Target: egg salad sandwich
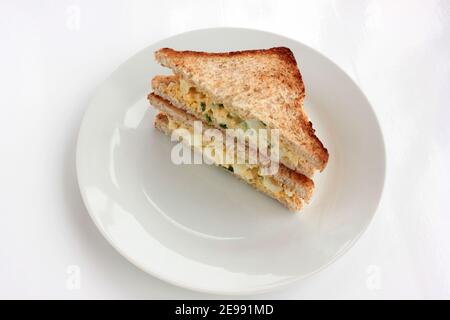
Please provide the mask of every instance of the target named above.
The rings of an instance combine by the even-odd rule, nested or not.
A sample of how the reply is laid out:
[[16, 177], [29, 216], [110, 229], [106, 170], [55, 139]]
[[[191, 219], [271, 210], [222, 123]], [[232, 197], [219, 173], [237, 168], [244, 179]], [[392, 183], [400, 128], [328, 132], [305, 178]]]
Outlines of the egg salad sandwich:
[[[279, 133], [279, 143], [277, 147], [278, 170], [273, 175], [261, 175], [264, 164], [224, 164], [217, 161], [213, 163], [226, 169], [259, 190], [279, 201], [293, 211], [298, 211], [310, 200], [314, 186], [311, 178], [316, 172], [324, 169], [328, 160], [328, 152], [316, 136], [312, 125], [302, 107], [305, 94], [304, 85], [293, 54], [288, 48], [280, 47], [263, 50], [253, 50], [223, 53], [211, 53], [188, 51], [177, 51], [167, 48], [160, 49], [155, 54], [156, 60], [161, 64], [172, 69], [175, 75], [154, 77], [152, 81], [153, 92], [148, 96], [151, 105], [160, 111], [155, 120], [155, 127], [169, 136], [177, 129], [183, 129], [193, 133], [194, 121], [201, 121], [206, 128], [214, 128], [227, 132], [231, 129], [254, 130], [264, 129], [275, 130]], [[198, 151], [204, 151], [210, 147], [202, 141], [202, 145], [191, 145]], [[269, 151], [273, 147], [268, 139], [265, 146]], [[258, 144], [256, 151], [260, 157], [262, 145]], [[246, 150], [254, 147], [246, 144]], [[225, 153], [227, 147], [223, 145]]]
[[328, 151], [317, 137], [310, 121], [303, 108], [305, 92], [303, 81], [294, 56], [290, 49], [283, 47], [262, 50], [255, 50], [221, 53], [211, 53], [188, 51], [177, 51], [167, 48], [160, 49], [155, 54], [155, 58], [161, 65], [172, 68], [174, 76], [156, 76], [151, 83], [155, 93], [177, 107], [200, 119], [207, 121], [212, 126], [223, 129], [228, 128], [257, 129], [261, 128], [278, 129], [280, 134], [280, 163], [297, 172], [312, 178], [315, 172], [324, 170], [328, 160]]

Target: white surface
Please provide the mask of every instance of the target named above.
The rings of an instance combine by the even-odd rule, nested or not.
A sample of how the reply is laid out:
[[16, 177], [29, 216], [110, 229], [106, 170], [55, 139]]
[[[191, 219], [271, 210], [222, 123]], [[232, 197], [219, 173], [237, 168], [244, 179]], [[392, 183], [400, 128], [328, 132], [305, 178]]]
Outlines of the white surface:
[[[232, 26], [258, 28], [286, 35], [319, 50], [348, 72], [362, 88], [376, 110], [385, 136], [387, 151], [387, 176], [385, 193], [375, 218], [364, 235], [348, 253], [328, 269], [306, 280], [274, 293], [250, 297], [268, 298], [450, 298], [450, 223], [448, 195], [450, 184], [448, 165], [450, 158], [449, 142], [450, 10], [449, 1], [310, 1], [303, 3], [299, 1], [196, 1], [195, 5], [184, 1], [127, 2], [99, 1], [41, 1], [2, 1], [0, 5], [0, 39], [1, 131], [0, 208], [2, 215], [0, 238], [0, 298], [202, 298], [221, 297], [197, 293], [175, 287], [149, 276], [126, 261], [104, 240], [91, 221], [81, 201], [75, 178], [75, 141], [81, 117], [94, 90], [117, 66], [136, 52], [159, 39], [191, 29], [218, 26]], [[79, 284], [73, 280], [78, 271], [81, 276]]]
[[[296, 41], [266, 32], [235, 28], [212, 28], [180, 34], [147, 47], [121, 65], [98, 89], [83, 119], [77, 144], [76, 165], [81, 193], [87, 208], [95, 223], [108, 241], [131, 262], [150, 274], [174, 284], [204, 292], [227, 294], [259, 293], [269, 291], [312, 275], [344, 254], [352, 246], [369, 224], [379, 203], [385, 176], [385, 152], [381, 130], [369, 102], [354, 82], [338, 67], [316, 51]], [[148, 106], [147, 96], [149, 75], [161, 74], [163, 68], [151, 57], [158, 48], [167, 47], [214, 52], [231, 51], [285, 46], [291, 49], [302, 65], [302, 77], [308, 85], [308, 94], [305, 100], [306, 109], [315, 126], [318, 135], [329, 151], [331, 156], [325, 172], [316, 175], [314, 197], [301, 213], [293, 214], [281, 205], [234, 178], [224, 170], [204, 165], [177, 166], [170, 161], [171, 150], [174, 144], [152, 126], [156, 111]]]

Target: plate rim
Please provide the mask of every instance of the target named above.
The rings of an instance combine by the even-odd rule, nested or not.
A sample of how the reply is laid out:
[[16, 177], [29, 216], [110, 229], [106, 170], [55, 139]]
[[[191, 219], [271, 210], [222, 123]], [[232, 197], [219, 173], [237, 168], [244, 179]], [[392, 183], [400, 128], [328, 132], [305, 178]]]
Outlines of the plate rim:
[[[194, 291], [210, 294], [232, 296], [240, 295], [261, 294], [284, 288], [290, 284], [297, 283], [313, 276], [326, 269], [344, 256], [351, 249], [367, 230], [373, 221], [384, 195], [385, 189], [387, 166], [386, 146], [381, 123], [375, 110], [372, 104], [362, 89], [351, 76], [330, 58], [316, 49], [296, 39], [277, 33], [261, 29], [238, 27], [212, 27], [210, 28], [203, 28], [193, 29], [180, 33], [176, 33], [164, 38], [158, 40], [142, 48], [123, 61], [98, 84], [93, 90], [94, 94], [91, 97], [83, 113], [77, 136], [75, 155], [77, 183], [80, 194], [86, 210], [97, 228], [106, 240], [118, 253], [132, 264], [145, 273], [165, 282], [175, 286]], [[80, 153], [81, 135], [88, 113], [97, 94], [108, 80], [128, 61], [132, 59], [148, 47], [155, 46], [172, 38], [182, 36], [191, 33], [209, 31], [213, 30], [217, 32], [224, 31], [246, 31], [263, 33], [282, 38], [289, 41], [296, 42], [309, 49], [329, 62], [336, 68], [345, 75], [360, 92], [365, 100], [366, 100], [373, 117], [380, 136], [380, 145], [382, 152], [382, 172], [381, 183], [377, 203], [367, 222], [354, 238], [350, 240], [346, 246], [330, 260], [318, 268], [306, 274], [298, 276], [294, 276], [278, 282], [260, 287], [254, 287], [237, 291], [209, 289], [189, 283], [172, 280], [170, 277], [165, 277], [149, 269], [137, 261], [126, 252], [117, 246], [106, 231], [101, 225], [89, 204], [83, 191], [80, 164]]]

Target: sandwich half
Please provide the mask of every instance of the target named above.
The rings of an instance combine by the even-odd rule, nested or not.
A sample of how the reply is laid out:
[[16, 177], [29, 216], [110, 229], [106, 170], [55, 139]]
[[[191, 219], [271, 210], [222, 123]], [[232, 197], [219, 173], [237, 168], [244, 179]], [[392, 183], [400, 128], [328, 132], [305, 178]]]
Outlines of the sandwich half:
[[[252, 164], [248, 163], [240, 164], [225, 164], [220, 162], [216, 162], [211, 158], [212, 162], [216, 165], [224, 168], [228, 171], [249, 184], [258, 190], [279, 201], [292, 211], [299, 211], [311, 198], [314, 187], [313, 181], [305, 176], [294, 171], [288, 168], [283, 165], [279, 165], [278, 171], [272, 175], [261, 175], [261, 164]], [[194, 131], [193, 126], [194, 121], [199, 120], [185, 111], [174, 106], [168, 101], [154, 94], [150, 94], [148, 98], [151, 104], [160, 111], [155, 120], [155, 127], [164, 133], [170, 136], [175, 129], [184, 129], [193, 134]], [[189, 146], [199, 152], [211, 147], [208, 142], [202, 141], [201, 146]], [[202, 122], [205, 128], [213, 128], [206, 122]], [[223, 145], [223, 153], [227, 152], [225, 142]]]
[[256, 50], [222, 53], [211, 53], [188, 51], [177, 51], [167, 48], [160, 49], [155, 54], [156, 60], [161, 64], [173, 70], [174, 76], [156, 76], [151, 83], [155, 94], [170, 102], [175, 107], [188, 113], [214, 127], [224, 129], [258, 129], [263, 128], [279, 130], [280, 141], [279, 146], [280, 163], [285, 167], [311, 178], [315, 172], [323, 170], [328, 162], [328, 152], [316, 135], [311, 123], [303, 108], [305, 92], [303, 81], [294, 56], [288, 48], [278, 47], [265, 50]]

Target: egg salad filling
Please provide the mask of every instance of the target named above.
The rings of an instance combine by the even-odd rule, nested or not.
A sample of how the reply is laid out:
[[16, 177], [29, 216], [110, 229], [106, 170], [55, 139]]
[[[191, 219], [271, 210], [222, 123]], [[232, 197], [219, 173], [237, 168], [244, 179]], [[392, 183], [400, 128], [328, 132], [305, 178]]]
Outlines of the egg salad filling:
[[[240, 129], [244, 130], [253, 129], [255, 130], [267, 128], [266, 124], [261, 121], [253, 119], [243, 119], [232, 112], [223, 104], [214, 102], [209, 96], [199, 91], [190, 83], [179, 77], [177, 82], [170, 82], [165, 89], [165, 94], [176, 99], [178, 102], [183, 103], [190, 112], [196, 115], [201, 115], [201, 118], [210, 125], [216, 125], [224, 129]], [[305, 164], [305, 160], [292, 151], [285, 145], [280, 142], [279, 151], [280, 160], [288, 166], [294, 168], [301, 164]], [[266, 145], [269, 150], [271, 149], [270, 138], [270, 130], [267, 130], [269, 134], [267, 138]]]
[[[278, 181], [271, 176], [264, 176], [260, 174], [260, 166], [257, 164], [251, 164], [247, 163], [241, 164], [236, 164], [236, 160], [233, 164], [224, 164], [217, 160], [212, 149], [217, 151], [217, 147], [215, 146], [213, 141], [206, 139], [201, 139], [201, 145], [203, 156], [208, 157], [211, 162], [218, 166], [222, 167], [236, 175], [250, 184], [254, 185], [258, 188], [275, 197], [290, 198], [295, 195], [295, 191], [290, 187]], [[176, 129], [183, 129], [188, 130], [191, 135], [189, 141], [183, 140], [187, 143], [194, 141], [194, 129], [168, 116], [168, 128], [172, 131]], [[225, 142], [222, 146], [222, 155], [227, 153]]]

